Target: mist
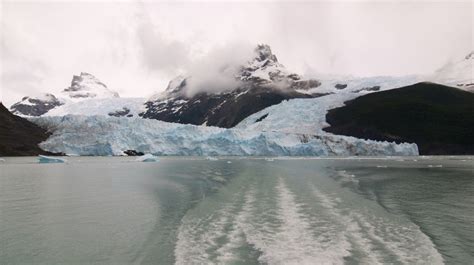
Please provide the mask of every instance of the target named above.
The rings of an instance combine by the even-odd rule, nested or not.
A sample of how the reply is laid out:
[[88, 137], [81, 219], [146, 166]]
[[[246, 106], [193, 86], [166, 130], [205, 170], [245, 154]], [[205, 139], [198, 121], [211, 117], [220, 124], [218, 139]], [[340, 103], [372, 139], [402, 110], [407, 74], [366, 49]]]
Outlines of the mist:
[[187, 75], [191, 77], [187, 83], [187, 95], [190, 96], [200, 92], [216, 93], [235, 89], [241, 84], [235, 77], [240, 68], [253, 58], [254, 52], [254, 47], [249, 44], [241, 43], [234, 43], [229, 45], [218, 47], [201, 58], [196, 59], [187, 71]]

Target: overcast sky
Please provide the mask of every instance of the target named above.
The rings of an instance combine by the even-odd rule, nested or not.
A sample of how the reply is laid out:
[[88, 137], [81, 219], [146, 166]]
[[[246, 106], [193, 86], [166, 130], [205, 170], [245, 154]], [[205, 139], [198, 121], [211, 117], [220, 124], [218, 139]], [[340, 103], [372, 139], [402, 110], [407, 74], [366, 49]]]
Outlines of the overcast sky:
[[274, 2], [268, 1], [253, 3], [245, 1], [235, 2], [182, 2], [178, 3], [150, 1], [8, 1], [0, 0], [0, 42], [1, 100], [8, 106], [17, 101], [23, 96], [43, 92], [57, 93], [69, 85], [73, 75], [85, 71], [93, 74], [122, 96], [145, 97], [164, 89], [171, 78], [178, 74], [207, 69], [216, 61], [231, 60], [245, 54], [258, 43], [268, 43], [281, 63], [297, 73], [317, 78], [320, 73], [351, 74], [357, 76], [423, 74], [430, 73], [449, 61], [461, 58], [473, 49], [473, 5], [471, 1], [460, 2], [448, 1], [435, 3], [426, 1], [364, 2], [356, 1]]

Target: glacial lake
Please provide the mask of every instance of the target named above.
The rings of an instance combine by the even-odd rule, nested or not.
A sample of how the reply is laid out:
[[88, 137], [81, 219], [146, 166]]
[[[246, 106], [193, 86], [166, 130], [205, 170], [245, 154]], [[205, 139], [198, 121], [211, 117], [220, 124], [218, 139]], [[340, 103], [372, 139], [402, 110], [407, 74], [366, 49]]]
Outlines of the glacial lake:
[[133, 157], [68, 157], [66, 164], [37, 164], [37, 157], [7, 158], [0, 164], [0, 264], [378, 264], [472, 264], [474, 257], [474, 157], [452, 157], [306, 158], [249, 158], [231, 157], [214, 160], [192, 157], [164, 157], [155, 163], [135, 162]]

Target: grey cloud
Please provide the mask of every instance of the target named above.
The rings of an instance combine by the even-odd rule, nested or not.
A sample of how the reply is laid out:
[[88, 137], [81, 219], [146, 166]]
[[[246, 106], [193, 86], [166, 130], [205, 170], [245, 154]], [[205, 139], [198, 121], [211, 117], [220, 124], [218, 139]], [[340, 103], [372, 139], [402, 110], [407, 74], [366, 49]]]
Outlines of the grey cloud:
[[187, 71], [191, 76], [189, 79], [187, 93], [190, 95], [200, 92], [220, 92], [226, 90], [231, 90], [239, 86], [241, 84], [235, 78], [236, 71], [238, 71], [240, 67], [252, 58], [254, 46], [241, 42], [233, 42], [219, 47], [215, 47], [206, 55], [198, 59], [193, 61]]
[[151, 15], [141, 6], [137, 15], [139, 17], [136, 29], [136, 32], [138, 40], [141, 58], [145, 66], [149, 69], [155, 71], [159, 71], [169, 73], [175, 73], [188, 64], [190, 60], [189, 50], [186, 44], [180, 41], [166, 38], [162, 32], [161, 34], [159, 27], [155, 25], [149, 17]]

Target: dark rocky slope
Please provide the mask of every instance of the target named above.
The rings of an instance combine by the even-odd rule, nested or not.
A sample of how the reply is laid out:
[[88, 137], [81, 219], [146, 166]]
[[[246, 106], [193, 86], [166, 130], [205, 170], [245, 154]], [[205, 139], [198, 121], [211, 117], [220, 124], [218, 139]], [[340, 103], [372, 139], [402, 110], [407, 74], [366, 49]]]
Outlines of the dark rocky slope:
[[399, 142], [413, 142], [417, 144], [421, 155], [461, 155], [474, 154], [474, 94], [456, 88], [430, 83], [419, 83], [414, 85], [366, 95], [347, 102], [346, 106], [328, 111], [326, 118], [330, 126], [324, 130], [332, 133], [374, 140], [383, 140]]
[[47, 139], [48, 135], [47, 131], [43, 129], [23, 118], [16, 116], [9, 112], [0, 102], [0, 156], [26, 156], [43, 154], [47, 154], [51, 155], [51, 153], [44, 151], [38, 147], [39, 143]]

